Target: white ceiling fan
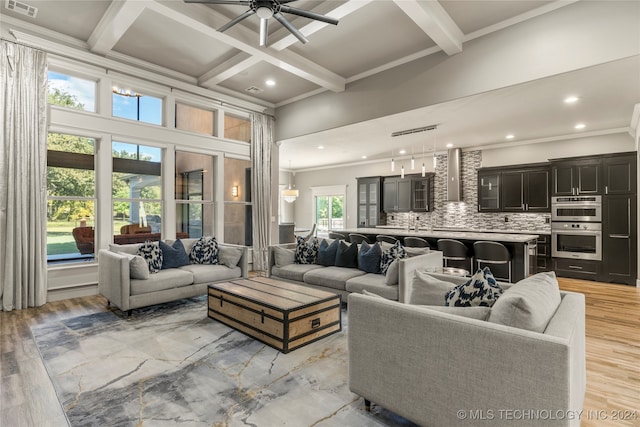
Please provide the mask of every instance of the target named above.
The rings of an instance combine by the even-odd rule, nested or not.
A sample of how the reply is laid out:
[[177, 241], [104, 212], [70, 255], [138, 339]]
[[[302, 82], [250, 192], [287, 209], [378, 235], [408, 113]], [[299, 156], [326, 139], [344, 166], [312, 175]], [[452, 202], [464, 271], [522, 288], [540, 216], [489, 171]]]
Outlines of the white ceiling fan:
[[260, 18], [260, 46], [267, 46], [268, 28], [269, 19], [273, 17], [302, 43], [308, 43], [308, 39], [284, 17], [281, 13], [287, 13], [323, 22], [334, 25], [338, 25], [339, 20], [310, 11], [300, 9], [289, 6], [286, 4], [297, 0], [183, 0], [187, 3], [195, 3], [218, 4], [248, 6], [249, 10], [240, 15], [217, 30], [223, 32], [247, 18], [255, 14]]

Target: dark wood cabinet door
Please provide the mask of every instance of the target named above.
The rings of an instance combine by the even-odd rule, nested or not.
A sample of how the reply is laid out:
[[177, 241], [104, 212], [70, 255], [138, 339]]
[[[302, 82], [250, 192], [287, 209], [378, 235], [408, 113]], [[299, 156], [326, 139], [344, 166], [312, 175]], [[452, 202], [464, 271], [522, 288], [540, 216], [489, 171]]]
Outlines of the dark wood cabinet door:
[[547, 170], [531, 171], [527, 173], [525, 185], [525, 197], [526, 211], [543, 212], [550, 212], [550, 196], [549, 192], [550, 184], [550, 174], [548, 168]]
[[637, 273], [637, 226], [636, 222], [637, 212], [636, 195], [611, 195], [606, 197], [603, 208], [603, 281], [635, 285]]
[[392, 212], [396, 211], [397, 207], [397, 199], [398, 195], [397, 190], [397, 178], [385, 178], [383, 182], [383, 208], [384, 212]]
[[577, 176], [577, 194], [602, 194], [601, 175], [601, 164], [599, 160], [598, 162], [583, 164], [579, 164], [576, 166], [575, 173]]
[[410, 178], [406, 178], [402, 179], [397, 179], [397, 206], [396, 210], [399, 212], [409, 212], [411, 209], [411, 198], [412, 184]]
[[412, 178], [411, 203], [411, 209], [415, 212], [426, 212], [430, 210], [430, 199], [431, 195], [430, 186], [430, 178], [427, 177], [423, 178]]
[[502, 172], [502, 211], [525, 211], [524, 190], [524, 184], [525, 172]]
[[500, 179], [501, 175], [500, 172], [478, 172], [478, 212], [495, 212], [500, 211], [501, 207], [500, 198]]
[[553, 185], [553, 196], [563, 196], [572, 195], [575, 193], [574, 172], [573, 164], [564, 164], [557, 164], [552, 167]]
[[377, 177], [371, 178], [361, 178], [357, 179], [358, 197], [357, 227], [374, 227], [380, 224], [381, 209], [380, 188], [381, 179]]
[[605, 195], [628, 194], [636, 194], [636, 168], [637, 162], [635, 154], [625, 156], [606, 158], [603, 160]]

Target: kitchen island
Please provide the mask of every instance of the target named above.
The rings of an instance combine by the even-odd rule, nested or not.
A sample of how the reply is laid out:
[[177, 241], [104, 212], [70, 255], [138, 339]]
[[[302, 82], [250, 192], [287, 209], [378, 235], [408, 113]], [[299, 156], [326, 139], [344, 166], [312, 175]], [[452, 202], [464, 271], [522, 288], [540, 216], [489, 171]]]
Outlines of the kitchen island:
[[378, 228], [356, 228], [337, 230], [330, 230], [343, 234], [356, 233], [365, 235], [371, 243], [376, 240], [376, 235], [382, 234], [396, 237], [401, 240], [405, 237], [419, 237], [427, 240], [432, 248], [437, 248], [437, 239], [453, 239], [458, 240], [468, 246], [471, 255], [473, 255], [473, 243], [477, 241], [494, 241], [504, 244], [510, 252], [512, 257], [511, 272], [513, 282], [520, 280], [536, 272], [536, 246], [537, 234], [520, 234], [485, 232], [446, 230], [429, 230], [425, 229], [409, 230], [402, 228], [376, 227]]

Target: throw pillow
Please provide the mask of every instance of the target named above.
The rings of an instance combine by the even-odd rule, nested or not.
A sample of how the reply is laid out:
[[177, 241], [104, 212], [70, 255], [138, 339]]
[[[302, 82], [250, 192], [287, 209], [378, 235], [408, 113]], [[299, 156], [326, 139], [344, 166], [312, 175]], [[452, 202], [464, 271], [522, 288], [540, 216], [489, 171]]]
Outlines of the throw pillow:
[[129, 264], [130, 274], [130, 278], [134, 279], [145, 280], [149, 278], [149, 268], [147, 263], [145, 259], [138, 255], [133, 255], [129, 253], [120, 251], [115, 252], [121, 255], [127, 257]]
[[162, 269], [177, 268], [182, 266], [191, 264], [190, 263], [189, 257], [186, 252], [183, 243], [178, 239], [170, 245], [162, 241], [159, 242], [159, 246], [162, 253]]
[[192, 264], [218, 264], [218, 245], [215, 237], [205, 237], [203, 236], [195, 242], [190, 252], [189, 257]]
[[537, 274], [521, 280], [506, 290], [500, 298], [493, 306], [489, 322], [520, 328], [536, 332], [543, 333], [561, 302], [561, 297], [555, 273], [551, 271]]
[[445, 300], [445, 306], [451, 306], [467, 307], [470, 306], [486, 306], [491, 307], [502, 294], [504, 290], [496, 283], [497, 282], [487, 266], [482, 270], [478, 270], [466, 283], [459, 285], [447, 293]]
[[240, 248], [231, 246], [224, 246], [220, 245], [218, 249], [219, 249], [218, 254], [219, 263], [224, 265], [230, 268], [236, 267], [241, 259], [244, 251]]
[[359, 269], [368, 273], [373, 273], [375, 274], [380, 273], [380, 259], [382, 255], [382, 251], [380, 246], [377, 242], [371, 246], [368, 243], [363, 241], [360, 247], [357, 260]]
[[441, 280], [425, 272], [415, 269], [411, 289], [408, 296], [408, 304], [425, 305], [444, 306], [446, 296], [455, 286], [455, 284], [447, 281]]
[[337, 250], [336, 257], [335, 266], [337, 267], [358, 268], [358, 245], [354, 243], [352, 244], [348, 244], [341, 240], [339, 240], [339, 245]]
[[396, 259], [390, 264], [387, 270], [385, 277], [385, 281], [386, 285], [392, 286], [394, 285], [398, 285], [399, 281], [399, 261]]
[[144, 258], [148, 265], [148, 268], [151, 273], [156, 273], [161, 270], [163, 258], [162, 257], [162, 252], [158, 242], [152, 242], [147, 239], [140, 247], [137, 254]]
[[319, 243], [317, 238], [312, 237], [307, 240], [304, 239], [304, 237], [298, 236], [296, 239], [295, 264], [314, 264], [316, 259], [319, 247]]
[[295, 264], [295, 251], [292, 249], [288, 249], [276, 246], [273, 247], [273, 252], [275, 260], [274, 259], [276, 267], [282, 267], [286, 265]]
[[382, 252], [380, 263], [380, 269], [382, 274], [386, 275], [389, 267], [394, 260], [399, 259], [406, 258], [407, 254], [405, 250], [399, 240], [395, 244], [388, 249]]
[[316, 262], [319, 265], [327, 266], [331, 266], [335, 265], [336, 255], [339, 245], [339, 241], [335, 240], [329, 244], [329, 242], [323, 239], [319, 246]]
[[405, 246], [404, 248], [406, 252], [408, 257], [412, 257], [430, 253], [430, 248], [426, 247], [422, 248], [416, 247], [407, 247]]

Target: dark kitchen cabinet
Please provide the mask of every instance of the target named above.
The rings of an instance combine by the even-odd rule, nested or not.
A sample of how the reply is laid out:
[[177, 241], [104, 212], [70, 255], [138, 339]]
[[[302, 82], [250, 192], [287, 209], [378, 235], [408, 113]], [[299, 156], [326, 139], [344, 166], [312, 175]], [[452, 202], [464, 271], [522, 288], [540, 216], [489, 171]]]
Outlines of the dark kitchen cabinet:
[[626, 153], [621, 155], [617, 155], [607, 156], [603, 158], [604, 191], [604, 195], [635, 194], [637, 185], [636, 177], [637, 153]]
[[381, 202], [381, 183], [382, 181], [380, 177], [357, 178], [358, 196], [358, 215], [357, 220], [358, 227], [374, 227], [383, 224], [383, 218]]
[[552, 270], [551, 257], [551, 235], [539, 235], [537, 242], [537, 255], [536, 260], [537, 272], [549, 271]]
[[478, 212], [499, 212], [501, 208], [500, 191], [500, 181], [501, 175], [500, 171], [493, 170], [489, 171], [478, 171]]
[[550, 212], [550, 198], [549, 194], [550, 182], [550, 172], [548, 167], [526, 170], [502, 171], [502, 211], [509, 212]]
[[385, 177], [383, 181], [383, 212], [408, 212], [411, 210], [412, 190], [412, 179], [407, 177], [403, 178], [397, 177]]
[[552, 196], [558, 196], [584, 195], [595, 194], [601, 194], [603, 190], [602, 179], [602, 162], [601, 158], [584, 158], [586, 159], [570, 160], [564, 159], [556, 160], [552, 160]]
[[427, 212], [431, 210], [433, 206], [432, 197], [433, 199], [433, 174], [427, 174], [425, 177], [419, 176], [412, 177], [411, 188], [411, 210], [415, 212]]

